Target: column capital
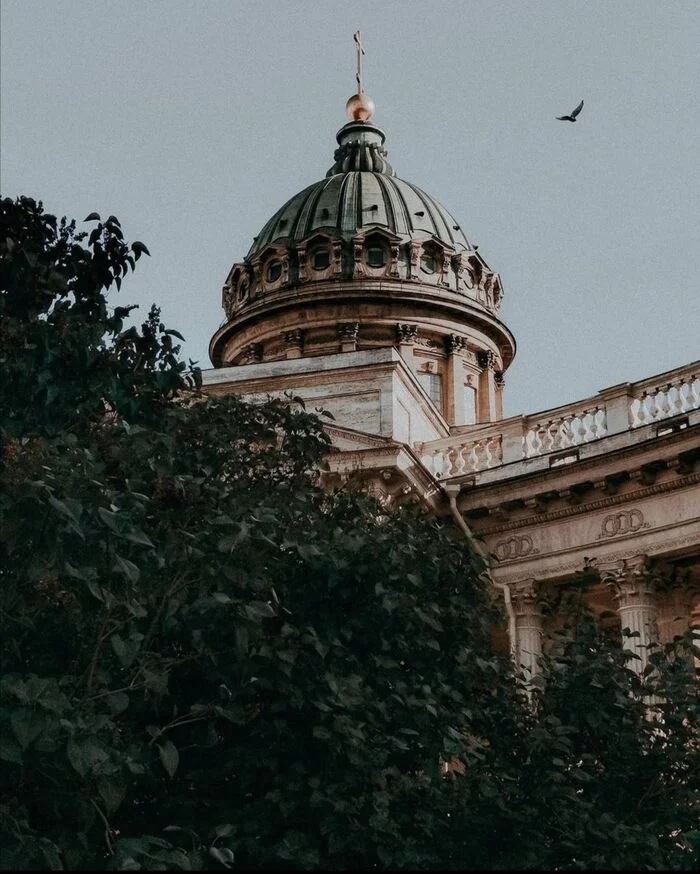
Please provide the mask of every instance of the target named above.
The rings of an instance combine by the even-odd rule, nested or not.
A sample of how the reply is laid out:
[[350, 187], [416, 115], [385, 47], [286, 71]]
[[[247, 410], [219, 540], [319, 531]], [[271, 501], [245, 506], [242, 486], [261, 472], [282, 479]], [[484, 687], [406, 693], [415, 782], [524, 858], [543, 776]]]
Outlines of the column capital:
[[653, 560], [644, 554], [606, 564], [598, 564], [601, 581], [609, 586], [621, 607], [645, 604], [653, 605], [656, 594], [660, 587], [668, 584], [672, 574], [672, 569], [666, 563]]
[[454, 355], [459, 353], [464, 350], [466, 343], [466, 338], [455, 334], [450, 334], [446, 339], [445, 343], [447, 354]]
[[516, 582], [510, 585], [511, 601], [518, 615], [538, 614], [544, 599], [542, 595], [542, 588], [540, 582], [534, 579], [527, 579]]
[[397, 339], [400, 344], [413, 344], [416, 342], [418, 335], [418, 326], [404, 323], [396, 323], [396, 329]]
[[288, 359], [301, 357], [304, 343], [304, 331], [299, 329], [283, 332], [283, 338], [286, 349], [286, 356]]
[[497, 358], [494, 352], [490, 350], [479, 350], [477, 353], [477, 360], [478, 366], [484, 370], [489, 370], [487, 369], [495, 370], [497, 366]]

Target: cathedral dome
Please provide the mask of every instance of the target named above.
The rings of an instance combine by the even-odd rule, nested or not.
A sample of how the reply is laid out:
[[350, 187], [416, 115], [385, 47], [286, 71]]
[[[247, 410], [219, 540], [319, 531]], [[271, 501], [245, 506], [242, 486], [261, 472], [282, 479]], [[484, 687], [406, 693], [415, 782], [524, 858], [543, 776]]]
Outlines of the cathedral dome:
[[324, 177], [290, 198], [263, 226], [244, 259], [231, 267], [223, 289], [224, 324], [210, 341], [210, 357], [216, 367], [397, 345], [397, 337], [414, 337], [428, 348], [439, 350], [458, 347], [474, 360], [485, 353], [497, 373], [506, 370], [515, 353], [515, 340], [497, 316], [503, 295], [501, 282], [467, 238], [458, 222], [440, 203], [413, 184], [399, 178], [387, 159], [384, 132], [371, 121], [370, 101], [361, 93], [348, 101], [349, 122], [339, 130], [333, 164]]
[[337, 136], [339, 146], [335, 154], [335, 161], [324, 179], [309, 186], [294, 196], [273, 215], [256, 237], [247, 257], [251, 257], [271, 243], [295, 244], [305, 239], [313, 232], [322, 229], [349, 239], [362, 229], [376, 226], [384, 228], [406, 240], [435, 237], [456, 251], [474, 251], [458, 223], [443, 206], [415, 185], [398, 178], [386, 159], [385, 136], [382, 130], [370, 123], [352, 122], [342, 127]]

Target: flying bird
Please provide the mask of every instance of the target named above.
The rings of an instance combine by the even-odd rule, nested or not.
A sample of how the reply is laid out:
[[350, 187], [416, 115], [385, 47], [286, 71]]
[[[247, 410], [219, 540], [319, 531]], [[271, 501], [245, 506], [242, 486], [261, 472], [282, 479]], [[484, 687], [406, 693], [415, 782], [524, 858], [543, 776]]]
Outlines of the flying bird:
[[584, 100], [581, 100], [580, 104], [572, 111], [570, 115], [566, 115], [561, 117], [556, 117], [556, 120], [566, 120], [571, 122], [575, 122], [578, 115], [582, 109], [584, 104]]

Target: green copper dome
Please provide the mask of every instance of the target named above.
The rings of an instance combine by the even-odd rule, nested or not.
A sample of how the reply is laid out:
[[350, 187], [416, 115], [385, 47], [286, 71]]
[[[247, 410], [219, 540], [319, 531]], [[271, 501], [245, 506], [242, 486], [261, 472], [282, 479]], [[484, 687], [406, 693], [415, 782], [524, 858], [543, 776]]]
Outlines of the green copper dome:
[[345, 125], [336, 135], [339, 146], [335, 153], [335, 161], [324, 179], [309, 186], [294, 196], [272, 216], [255, 239], [247, 257], [250, 258], [271, 243], [293, 245], [309, 236], [313, 231], [322, 230], [347, 239], [364, 229], [379, 226], [405, 239], [422, 239], [434, 237], [458, 251], [474, 251], [459, 224], [443, 206], [416, 186], [398, 178], [386, 159], [385, 138], [383, 131], [371, 123], [355, 121]]

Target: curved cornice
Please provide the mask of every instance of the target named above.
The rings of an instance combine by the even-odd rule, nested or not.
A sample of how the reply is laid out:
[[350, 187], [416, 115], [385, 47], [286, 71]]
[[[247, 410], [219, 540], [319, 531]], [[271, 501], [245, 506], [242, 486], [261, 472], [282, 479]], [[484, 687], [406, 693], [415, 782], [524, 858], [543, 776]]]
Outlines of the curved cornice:
[[[358, 310], [356, 318], [366, 323], [377, 322], [376, 318], [362, 318], [358, 305], [372, 302], [383, 307], [393, 304], [408, 304], [412, 311], [412, 321], [418, 326], [423, 322], [428, 329], [436, 327], [429, 317], [429, 310], [437, 317], [441, 315], [469, 330], [480, 331], [492, 340], [501, 353], [504, 371], [511, 363], [516, 351], [515, 338], [506, 325], [475, 302], [458, 293], [415, 282], [380, 279], [357, 282], [321, 282], [270, 293], [252, 303], [219, 329], [211, 339], [209, 349], [210, 357], [215, 367], [222, 366], [223, 347], [235, 335], [243, 335], [247, 329], [281, 314], [300, 310], [305, 312], [304, 327], [314, 327], [314, 314], [325, 308], [342, 305]], [[389, 321], [392, 315], [388, 314], [380, 321]], [[319, 321], [326, 322], [327, 316]], [[407, 318], [403, 312], [400, 318]]]

